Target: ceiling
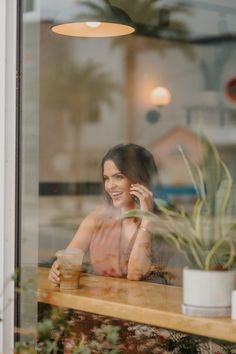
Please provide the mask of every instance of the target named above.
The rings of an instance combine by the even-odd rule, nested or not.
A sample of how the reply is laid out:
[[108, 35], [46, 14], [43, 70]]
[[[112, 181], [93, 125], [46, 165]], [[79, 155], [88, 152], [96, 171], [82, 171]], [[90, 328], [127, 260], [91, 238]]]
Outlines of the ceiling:
[[[187, 39], [196, 43], [203, 44], [217, 44], [223, 41], [236, 41], [236, 0], [160, 0], [156, 2], [156, 6], [162, 8], [162, 7], [169, 8], [173, 6], [178, 5], [182, 7], [183, 11], [172, 13], [171, 11], [170, 19], [179, 21], [185, 23], [188, 30], [188, 34]], [[62, 12], [67, 10], [68, 7], [76, 3], [76, 0], [40, 0], [40, 12], [41, 20], [53, 20], [53, 18]], [[117, 0], [117, 5], [118, 3], [122, 4], [122, 1]], [[123, 2], [123, 8], [126, 7], [125, 2]], [[111, 3], [116, 3], [116, 1], [111, 0]], [[135, 0], [139, 3], [143, 0]], [[100, 0], [92, 0], [98, 2]]]

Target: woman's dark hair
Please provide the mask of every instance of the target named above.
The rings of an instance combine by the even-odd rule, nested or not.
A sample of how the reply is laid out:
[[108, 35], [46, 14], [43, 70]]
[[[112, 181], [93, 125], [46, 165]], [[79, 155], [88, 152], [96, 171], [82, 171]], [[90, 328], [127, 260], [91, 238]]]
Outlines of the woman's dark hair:
[[121, 173], [125, 175], [128, 178], [134, 183], [140, 183], [146, 185], [150, 190], [154, 184], [157, 183], [158, 176], [158, 172], [156, 164], [153, 156], [150, 151], [141, 146], [134, 144], [119, 144], [110, 149], [102, 159], [101, 164], [102, 180], [104, 173], [104, 163], [108, 160], [112, 160]]

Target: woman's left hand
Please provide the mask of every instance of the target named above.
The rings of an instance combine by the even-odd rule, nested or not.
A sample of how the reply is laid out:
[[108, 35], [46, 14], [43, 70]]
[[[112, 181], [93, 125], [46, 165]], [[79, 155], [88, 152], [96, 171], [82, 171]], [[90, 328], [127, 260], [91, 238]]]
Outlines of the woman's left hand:
[[146, 187], [144, 185], [137, 183], [136, 184], [132, 184], [130, 188], [130, 194], [138, 198], [140, 203], [140, 209], [146, 211], [153, 211], [153, 195], [151, 191]]

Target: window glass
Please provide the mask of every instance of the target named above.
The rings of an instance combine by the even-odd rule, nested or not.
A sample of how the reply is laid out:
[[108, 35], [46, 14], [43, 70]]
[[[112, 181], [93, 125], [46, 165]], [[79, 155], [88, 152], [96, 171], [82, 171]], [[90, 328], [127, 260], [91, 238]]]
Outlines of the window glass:
[[[235, 67], [236, 47], [234, 37], [236, 33], [236, 6], [234, 0], [204, 2], [193, 4], [186, 1], [182, 5], [178, 1], [174, 7], [170, 1], [155, 2], [135, 1], [110, 1], [114, 5], [123, 8], [137, 25], [137, 34], [111, 38], [83, 38], [59, 35], [51, 31], [51, 25], [77, 1], [63, 0], [41, 0], [37, 8], [34, 2], [24, 0], [22, 10], [22, 45], [21, 160], [21, 218], [19, 264], [23, 281], [31, 280], [35, 291], [37, 266], [50, 267], [55, 258], [56, 251], [67, 246], [84, 218], [104, 201], [101, 185], [101, 159], [111, 146], [122, 143], [135, 143], [143, 146], [153, 153], [159, 172], [159, 178], [153, 189], [154, 195], [179, 208], [183, 206], [190, 212], [196, 200], [196, 193], [178, 148], [180, 144], [192, 161], [201, 164], [203, 158], [198, 138], [202, 132], [215, 143], [221, 155], [228, 165], [233, 177], [236, 176], [235, 152], [236, 148], [236, 71]], [[181, 269], [187, 262], [177, 250], [158, 238], [153, 243], [154, 262], [173, 275], [165, 281], [172, 285], [182, 286]], [[20, 310], [20, 320], [22, 327], [37, 323], [37, 298], [27, 291], [21, 295]], [[158, 30], [154, 30], [157, 23], [161, 26]]]
[[20, 150], [19, 155], [19, 178], [20, 188], [19, 205], [16, 206], [19, 208], [19, 229], [16, 234], [17, 240], [17, 247], [16, 254], [17, 266], [16, 275], [19, 279], [17, 287], [16, 316], [16, 326], [23, 328], [16, 340], [24, 341], [32, 337], [33, 329], [37, 322], [37, 299], [36, 295], [37, 285], [38, 253], [39, 224], [38, 217], [39, 206], [38, 193], [38, 149], [39, 131], [38, 127], [39, 121], [39, 87], [40, 79], [39, 75], [40, 65], [39, 59], [40, 49], [40, 16], [39, 9], [36, 8], [36, 2], [23, 1], [21, 9], [22, 12], [21, 17], [22, 21], [19, 28], [21, 48], [20, 58], [21, 74], [21, 87], [19, 112], [20, 118], [19, 141]]

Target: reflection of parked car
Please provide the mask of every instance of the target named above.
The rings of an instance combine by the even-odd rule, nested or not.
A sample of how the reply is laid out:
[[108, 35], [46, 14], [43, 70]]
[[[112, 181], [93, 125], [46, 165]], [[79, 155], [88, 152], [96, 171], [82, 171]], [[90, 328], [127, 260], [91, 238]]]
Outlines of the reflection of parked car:
[[51, 263], [56, 251], [60, 249], [65, 248], [69, 241], [72, 237], [86, 214], [96, 206], [100, 201], [100, 195], [94, 195], [81, 196], [75, 195], [60, 195], [56, 196], [49, 192], [40, 197], [39, 208], [40, 212], [39, 229], [39, 236], [38, 255], [40, 264]]
[[51, 224], [49, 225], [40, 225], [39, 230], [39, 235], [38, 254], [39, 264], [51, 264], [52, 260], [54, 257], [57, 250], [65, 248], [73, 233], [74, 232], [71, 227], [67, 227], [60, 225], [61, 226]]

